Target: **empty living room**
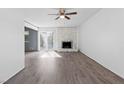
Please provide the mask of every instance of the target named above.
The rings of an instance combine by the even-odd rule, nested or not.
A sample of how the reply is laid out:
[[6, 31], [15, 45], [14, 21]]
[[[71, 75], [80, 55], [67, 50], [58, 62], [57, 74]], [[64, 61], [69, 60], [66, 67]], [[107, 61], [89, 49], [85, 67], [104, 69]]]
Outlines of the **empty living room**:
[[124, 43], [124, 36], [123, 38], [124, 30], [124, 9], [122, 8], [116, 9], [118, 8], [20, 8], [22, 9], [16, 8], [1, 8], [0, 11], [1, 15], [0, 16], [0, 39], [1, 43], [0, 54], [0, 82], [4, 84], [124, 84], [124, 61], [123, 57]]

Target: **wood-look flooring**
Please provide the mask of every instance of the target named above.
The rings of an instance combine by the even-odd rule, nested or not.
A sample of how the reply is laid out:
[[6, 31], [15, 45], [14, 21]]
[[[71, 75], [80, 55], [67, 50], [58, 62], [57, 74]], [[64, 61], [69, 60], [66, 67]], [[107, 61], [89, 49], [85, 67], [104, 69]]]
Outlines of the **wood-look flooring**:
[[121, 78], [112, 72], [102, 66], [91, 59], [85, 55], [79, 52], [75, 53], [73, 52], [69, 53], [65, 52], [58, 52], [50, 51], [46, 52], [44, 51], [40, 51], [42, 52], [38, 52], [26, 53], [25, 61], [25, 65], [26, 65], [25, 69], [20, 72], [6, 82], [4, 83], [7, 84], [119, 84], [124, 83], [124, 79]]

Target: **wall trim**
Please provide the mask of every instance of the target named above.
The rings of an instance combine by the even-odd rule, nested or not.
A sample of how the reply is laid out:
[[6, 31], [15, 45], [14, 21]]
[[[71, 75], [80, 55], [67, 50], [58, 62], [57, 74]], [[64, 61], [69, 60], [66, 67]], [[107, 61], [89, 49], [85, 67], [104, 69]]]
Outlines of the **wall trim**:
[[114, 72], [106, 66], [101, 64], [97, 61], [95, 60], [91, 57], [90, 57], [82, 51], [79, 49], [79, 52], [84, 55], [91, 59], [101, 66], [108, 70], [117, 76], [123, 79], [124, 79], [124, 77], [115, 72]]

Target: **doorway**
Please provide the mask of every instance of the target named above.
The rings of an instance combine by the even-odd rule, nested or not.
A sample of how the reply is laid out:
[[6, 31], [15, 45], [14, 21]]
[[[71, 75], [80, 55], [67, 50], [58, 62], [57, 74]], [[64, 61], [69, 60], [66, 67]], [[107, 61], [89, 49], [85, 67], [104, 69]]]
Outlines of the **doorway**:
[[25, 31], [24, 38], [25, 36], [25, 52], [29, 52], [38, 51], [38, 39], [37, 41], [38, 35], [38, 31], [28, 27], [24, 27]]
[[40, 50], [52, 50], [53, 48], [53, 32], [52, 31], [44, 32], [46, 31], [40, 33]]

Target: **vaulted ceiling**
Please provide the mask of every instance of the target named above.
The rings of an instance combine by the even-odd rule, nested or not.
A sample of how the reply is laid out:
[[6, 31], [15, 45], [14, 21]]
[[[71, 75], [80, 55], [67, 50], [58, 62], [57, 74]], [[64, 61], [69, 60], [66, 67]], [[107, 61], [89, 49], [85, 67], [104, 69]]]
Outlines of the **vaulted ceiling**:
[[72, 15], [68, 16], [72, 19], [71, 20], [63, 19], [53, 20], [58, 16], [54, 15], [47, 15], [49, 14], [58, 13], [59, 9], [55, 8], [29, 8], [28, 10], [28, 8], [24, 10], [25, 12], [25, 16], [26, 16], [25, 20], [39, 27], [74, 27], [79, 25], [84, 22], [90, 17], [92, 16], [100, 10], [99, 8], [70, 8], [66, 9], [66, 12], [75, 12], [76, 10], [77, 14], [78, 15]]

